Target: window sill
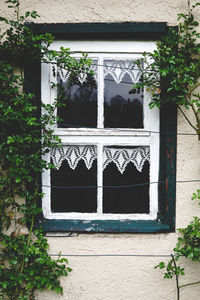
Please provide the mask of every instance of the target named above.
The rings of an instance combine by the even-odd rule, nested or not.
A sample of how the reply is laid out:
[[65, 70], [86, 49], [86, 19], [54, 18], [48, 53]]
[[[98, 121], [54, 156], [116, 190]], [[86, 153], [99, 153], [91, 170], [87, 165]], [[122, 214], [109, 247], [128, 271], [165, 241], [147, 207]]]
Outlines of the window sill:
[[139, 220], [140, 221], [132, 220], [125, 220], [121, 221], [115, 220], [93, 220], [89, 221], [85, 220], [63, 220], [65, 219], [58, 220], [54, 220], [44, 219], [40, 224], [45, 232], [69, 232], [67, 231], [74, 232], [90, 232], [94, 233], [95, 232], [110, 233], [114, 232], [123, 233], [129, 232], [138, 233], [161, 233], [174, 232], [175, 230], [174, 225], [164, 224], [157, 220], [150, 221], [152, 220], [145, 221]]

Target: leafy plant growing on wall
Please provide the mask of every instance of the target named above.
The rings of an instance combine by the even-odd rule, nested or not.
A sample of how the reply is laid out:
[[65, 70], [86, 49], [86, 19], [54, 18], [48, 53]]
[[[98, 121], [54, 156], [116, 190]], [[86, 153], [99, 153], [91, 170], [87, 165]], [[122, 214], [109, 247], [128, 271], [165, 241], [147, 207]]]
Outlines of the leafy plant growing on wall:
[[[182, 13], [178, 14], [179, 25], [175, 28], [170, 28], [168, 34], [161, 39], [157, 44], [157, 50], [149, 54], [144, 54], [142, 60], [144, 68], [143, 73], [143, 81], [135, 85], [134, 88], [142, 88], [146, 87], [152, 94], [152, 100], [149, 106], [152, 108], [156, 106], [160, 108], [162, 105], [175, 104], [189, 124], [195, 130], [200, 140], [200, 94], [198, 90], [200, 86], [200, 61], [199, 57], [200, 53], [200, 33], [196, 30], [199, 24], [195, 19], [193, 12], [196, 7], [200, 5], [200, 1], [191, 7], [189, 0], [188, 1], [188, 11], [186, 14]], [[170, 279], [175, 276], [177, 289], [177, 299], [180, 299], [180, 289], [184, 287], [200, 283], [200, 281], [193, 282], [182, 285], [179, 284], [179, 276], [186, 274], [183, 267], [177, 265], [179, 258], [183, 256], [196, 262], [200, 262], [200, 217], [194, 217], [190, 224], [186, 228], [178, 229], [182, 236], [178, 238], [177, 246], [174, 249], [174, 253], [168, 263], [161, 262], [156, 268], [165, 269], [164, 278]], [[200, 199], [200, 189], [193, 195], [193, 199]], [[191, 110], [193, 114], [192, 121], [187, 115], [186, 110]], [[141, 68], [141, 60], [138, 60], [138, 67]]]
[[[145, 54], [142, 60], [143, 64], [139, 59], [138, 66], [143, 74], [143, 81], [133, 86], [136, 88], [146, 87], [152, 92], [152, 100], [149, 106], [152, 108], [156, 106], [160, 108], [164, 104], [172, 103], [176, 105], [187, 121], [199, 136], [200, 134], [200, 94], [197, 89], [200, 85], [200, 61], [199, 57], [200, 51], [200, 42], [199, 44], [200, 33], [196, 30], [199, 24], [194, 18], [193, 11], [196, 7], [200, 5], [200, 1], [190, 8], [190, 1], [188, 1], [188, 14], [179, 13], [178, 18], [180, 22], [176, 28], [170, 28], [168, 34], [164, 36], [161, 40], [157, 42], [157, 49], [152, 53]], [[187, 116], [184, 110], [184, 108], [188, 110], [191, 109], [195, 119], [194, 124]], [[141, 65], [145, 66], [144, 70], [141, 69]]]
[[[174, 249], [174, 253], [168, 263], [163, 262], [163, 261], [158, 264], [155, 268], [165, 269], [164, 278], [169, 279], [176, 278], [177, 299], [180, 299], [180, 289], [189, 286], [200, 284], [200, 280], [193, 282], [187, 283], [180, 286], [179, 279], [180, 275], [185, 275], [185, 271], [182, 267], [177, 265], [180, 258], [183, 257], [190, 259], [195, 262], [200, 262], [200, 217], [194, 217], [187, 227], [179, 229], [177, 230], [181, 233], [181, 237], [178, 237], [178, 241]], [[192, 199], [196, 199], [200, 200], [200, 190], [198, 190], [197, 193], [194, 193]]]
[[65, 91], [61, 86], [57, 86], [60, 92], [52, 105], [42, 105], [44, 113], [41, 117], [37, 96], [25, 91], [24, 64], [46, 62], [56, 62], [57, 65], [70, 71], [69, 85], [78, 80], [79, 75], [83, 73], [92, 74], [90, 70], [90, 61], [85, 54], [78, 61], [71, 56], [69, 49], [62, 48], [58, 51], [49, 51], [49, 46], [54, 39], [51, 34], [35, 34], [26, 23], [29, 20], [39, 17], [36, 11], [27, 12], [21, 17], [19, 11], [19, 0], [7, 0], [8, 7], [14, 10], [15, 20], [9, 20], [0, 16], [0, 21], [6, 25], [6, 29], [0, 36], [0, 142], [0, 241], [1, 245], [0, 264], [0, 299], [19, 299], [23, 300], [35, 299], [35, 292], [47, 289], [62, 293], [62, 288], [58, 279], [62, 276], [67, 276], [71, 269], [66, 266], [67, 260], [63, 258], [53, 259], [48, 254], [49, 245], [40, 228], [35, 227], [36, 221], [41, 211], [38, 205], [41, 201], [42, 196], [40, 182], [40, 176], [43, 170], [52, 168], [53, 164], [49, 164], [41, 157], [56, 145], [59, 146], [59, 139], [53, 133], [51, 127], [57, 120], [54, 113], [56, 108], [61, 104]]

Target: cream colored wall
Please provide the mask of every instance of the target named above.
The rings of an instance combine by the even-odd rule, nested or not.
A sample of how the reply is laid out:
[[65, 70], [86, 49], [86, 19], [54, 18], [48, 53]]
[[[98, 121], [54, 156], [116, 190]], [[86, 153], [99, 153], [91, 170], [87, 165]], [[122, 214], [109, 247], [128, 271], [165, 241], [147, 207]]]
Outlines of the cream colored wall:
[[[80, 234], [67, 237], [49, 237], [50, 253], [64, 253], [76, 255], [81, 254], [95, 255], [91, 257], [78, 256], [68, 257], [70, 266], [73, 270], [69, 277], [62, 279], [64, 290], [64, 296], [58, 296], [52, 292], [39, 293], [36, 299], [43, 300], [47, 299], [82, 300], [159, 300], [172, 300], [176, 298], [175, 280], [163, 280], [160, 270], [155, 270], [154, 266], [160, 262], [162, 258], [154, 257], [97, 257], [96, 254], [171, 254], [177, 238], [177, 233], [168, 234]], [[171, 25], [177, 24], [176, 19], [177, 12], [185, 12], [187, 5], [187, 0], [105, 0], [21, 0], [21, 11], [36, 10], [41, 17], [37, 22], [64, 22], [122, 22], [126, 21], [133, 22], [137, 21], [144, 22], [167, 22]], [[200, 145], [196, 136], [178, 135], [177, 168], [177, 181], [199, 179], [200, 173]], [[196, 203], [190, 200], [193, 192], [199, 187], [199, 183], [177, 183], [176, 220], [177, 228], [186, 226], [194, 215], [199, 215], [200, 209]], [[198, 264], [185, 262], [187, 276], [181, 279], [181, 283], [194, 280], [199, 280], [200, 272]], [[200, 286], [198, 286], [188, 287], [181, 291], [181, 300], [200, 300]], [[178, 132], [193, 132], [179, 114], [178, 119]], [[3, 0], [0, 0], [1, 8], [3, 15], [10, 15]], [[200, 15], [198, 10], [196, 15]]]

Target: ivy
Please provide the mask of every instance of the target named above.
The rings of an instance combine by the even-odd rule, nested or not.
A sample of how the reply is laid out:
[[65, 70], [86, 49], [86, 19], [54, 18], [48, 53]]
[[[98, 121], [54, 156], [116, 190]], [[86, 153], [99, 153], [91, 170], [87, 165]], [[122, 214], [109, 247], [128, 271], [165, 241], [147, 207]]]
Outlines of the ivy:
[[[14, 19], [10, 20], [0, 16], [0, 22], [6, 23], [6, 29], [0, 36], [0, 167], [0, 241], [1, 245], [0, 264], [0, 299], [22, 300], [35, 299], [35, 292], [49, 289], [62, 294], [63, 290], [60, 284], [59, 277], [68, 275], [71, 270], [67, 265], [68, 261], [60, 256], [56, 259], [51, 258], [48, 254], [49, 245], [41, 229], [36, 227], [36, 222], [41, 210], [38, 204], [43, 196], [40, 187], [40, 176], [43, 171], [55, 167], [43, 160], [43, 154], [48, 153], [52, 147], [60, 145], [60, 141], [53, 131], [52, 126], [57, 120], [55, 113], [56, 108], [62, 105], [65, 92], [62, 86], [56, 85], [59, 92], [52, 105], [42, 104], [44, 114], [40, 116], [37, 103], [41, 101], [34, 94], [25, 92], [24, 65], [33, 62], [56, 63], [60, 67], [67, 69], [70, 73], [68, 85], [79, 82], [78, 78], [84, 73], [94, 75], [90, 69], [91, 60], [85, 54], [78, 60], [71, 56], [70, 49], [62, 48], [58, 51], [49, 50], [49, 46], [55, 38], [50, 34], [35, 34], [28, 25], [28, 21], [39, 17], [36, 11], [27, 11], [21, 17], [19, 13], [20, 0], [7, 0], [8, 7], [13, 10]], [[54, 68], [54, 77], [57, 74]], [[25, 203], [22, 199], [26, 199]]]

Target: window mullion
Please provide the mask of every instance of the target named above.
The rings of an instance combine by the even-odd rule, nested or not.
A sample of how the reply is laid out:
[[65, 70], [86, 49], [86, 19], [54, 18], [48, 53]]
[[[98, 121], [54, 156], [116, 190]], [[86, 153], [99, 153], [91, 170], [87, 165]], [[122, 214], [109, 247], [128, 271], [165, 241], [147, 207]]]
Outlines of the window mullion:
[[[49, 216], [51, 213], [51, 204], [49, 200], [50, 198], [51, 200], [51, 175], [50, 177], [51, 173], [50, 170], [45, 170], [42, 174], [42, 191], [44, 195], [42, 203], [42, 208], [44, 217], [49, 217]], [[48, 153], [44, 155], [43, 158], [45, 160], [49, 163], [50, 163], [50, 153]]]
[[97, 181], [97, 187], [98, 185], [97, 192], [97, 212], [98, 214], [102, 214], [103, 210], [102, 204], [103, 202], [103, 146], [102, 144], [98, 144], [97, 147]]
[[150, 182], [152, 182], [149, 187], [150, 197], [150, 215], [152, 218], [156, 218], [157, 217], [158, 207], [158, 185], [159, 177], [158, 179], [159, 171], [158, 173], [159, 167], [159, 162], [157, 158], [158, 156], [159, 158], [159, 135], [155, 133], [151, 133], [150, 150]]
[[103, 59], [101, 56], [98, 61], [98, 120], [97, 124], [98, 128], [104, 128], [104, 82], [103, 65]]

